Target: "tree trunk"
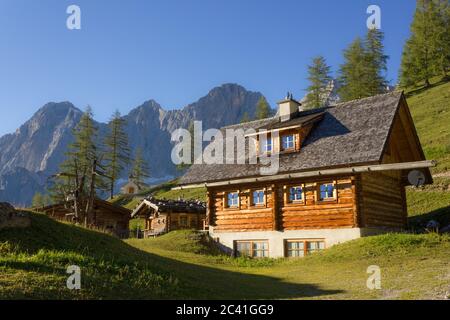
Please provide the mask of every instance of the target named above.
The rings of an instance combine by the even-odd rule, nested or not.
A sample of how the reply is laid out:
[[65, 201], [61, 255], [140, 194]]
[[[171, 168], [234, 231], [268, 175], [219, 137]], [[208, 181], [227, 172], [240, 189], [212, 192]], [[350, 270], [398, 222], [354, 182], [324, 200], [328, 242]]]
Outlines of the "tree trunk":
[[114, 195], [114, 180], [111, 179], [110, 192], [110, 198], [113, 199]]
[[93, 208], [95, 195], [95, 184], [96, 170], [97, 160], [94, 160], [93, 163], [91, 175], [91, 180], [89, 193], [89, 197], [88, 199], [86, 212], [85, 225], [86, 226], [90, 223], [96, 224], [96, 217], [92, 215]]

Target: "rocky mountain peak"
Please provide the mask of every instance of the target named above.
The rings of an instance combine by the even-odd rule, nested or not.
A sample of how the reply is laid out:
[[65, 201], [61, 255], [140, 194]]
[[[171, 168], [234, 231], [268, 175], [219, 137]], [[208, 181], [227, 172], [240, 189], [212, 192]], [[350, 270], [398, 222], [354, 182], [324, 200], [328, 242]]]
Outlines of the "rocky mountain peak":
[[[261, 97], [261, 93], [249, 91], [237, 84], [228, 83], [214, 88], [197, 101], [179, 110], [166, 111], [154, 100], [146, 101], [123, 117], [126, 122], [126, 131], [128, 135], [132, 152], [141, 147], [144, 156], [150, 167], [150, 173], [153, 178], [172, 177], [179, 174], [171, 160], [171, 133], [177, 128], [187, 128], [192, 121], [197, 120], [202, 121], [204, 130], [211, 128], [218, 128], [232, 124], [238, 123], [246, 112], [250, 117], [254, 116], [257, 103]], [[42, 107], [24, 124], [15, 133], [0, 137], [0, 179], [2, 187], [0, 194], [0, 200], [4, 200], [22, 204], [29, 204], [35, 191], [43, 191], [42, 182], [50, 175], [58, 171], [59, 165], [64, 159], [68, 144], [73, 140], [72, 131], [82, 117], [82, 112], [71, 103], [66, 101], [57, 103], [53, 102], [48, 103]], [[99, 140], [103, 139], [107, 129], [106, 124], [98, 123], [99, 131]], [[124, 179], [129, 173], [123, 172]]]

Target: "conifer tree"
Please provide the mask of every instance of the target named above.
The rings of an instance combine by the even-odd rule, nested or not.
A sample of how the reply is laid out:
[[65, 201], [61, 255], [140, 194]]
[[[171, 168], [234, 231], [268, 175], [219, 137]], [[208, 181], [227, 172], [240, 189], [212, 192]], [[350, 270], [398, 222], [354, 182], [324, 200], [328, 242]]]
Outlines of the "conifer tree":
[[32, 199], [32, 207], [35, 208], [41, 208], [46, 206], [50, 204], [50, 200], [48, 195], [39, 193], [41, 192], [36, 192]]
[[[86, 223], [89, 218], [90, 202], [91, 186], [100, 187], [98, 184], [101, 179], [97, 179], [95, 172], [98, 161], [97, 148], [95, 141], [97, 134], [97, 129], [94, 123], [93, 118], [92, 109], [88, 106], [86, 110], [83, 114], [78, 124], [73, 131], [74, 142], [70, 144], [66, 156], [66, 160], [60, 165], [60, 171], [56, 176], [51, 187], [49, 189], [54, 202], [66, 202], [70, 197], [74, 202], [76, 220], [84, 218]], [[84, 216], [78, 216], [79, 214]]]
[[176, 164], [176, 169], [179, 171], [184, 171], [190, 167], [193, 164], [194, 160], [194, 123], [195, 122], [191, 121], [188, 128], [189, 133], [191, 138], [190, 151], [190, 163], [184, 163], [184, 162], [177, 165]]
[[446, 76], [450, 67], [450, 29], [449, 25], [450, 17], [448, 0], [417, 0], [416, 9], [411, 27], [411, 36], [407, 41], [404, 48], [399, 78], [402, 86], [418, 85], [422, 81], [426, 87], [430, 85], [430, 80], [433, 76], [440, 75]]
[[385, 92], [388, 83], [385, 77], [387, 69], [387, 63], [388, 57], [384, 53], [384, 47], [383, 43], [384, 35], [380, 30], [374, 29], [370, 29], [364, 39], [357, 38], [344, 52], [344, 64], [341, 65], [339, 73], [339, 79], [341, 86], [339, 93], [343, 101], [347, 101], [371, 96]]
[[312, 59], [312, 63], [308, 68], [308, 79], [310, 84], [307, 89], [308, 93], [306, 97], [306, 101], [305, 106], [307, 109], [318, 108], [324, 105], [324, 94], [326, 93], [327, 87], [332, 79], [330, 75], [330, 67], [326, 63], [325, 57], [318, 56]]
[[109, 189], [111, 200], [114, 196], [114, 187], [117, 180], [124, 169], [130, 162], [130, 151], [128, 143], [128, 138], [124, 130], [125, 121], [121, 116], [119, 111], [116, 111], [113, 115], [109, 123], [109, 132], [105, 139], [105, 143], [106, 151], [105, 155], [106, 167], [106, 174], [109, 179]]
[[384, 36], [383, 32], [375, 28], [369, 30], [366, 37], [364, 46], [366, 51], [366, 66], [367, 70], [364, 81], [367, 85], [367, 96], [372, 96], [384, 92], [388, 84], [385, 75], [387, 71], [387, 64], [388, 56], [384, 54], [384, 43], [383, 45]]
[[246, 123], [250, 121], [251, 121], [250, 117], [248, 113], [249, 112], [245, 112], [242, 117], [240, 123]]
[[137, 148], [131, 175], [135, 183], [137, 184], [139, 188], [142, 188], [145, 184], [145, 179], [150, 177], [149, 169], [147, 164], [142, 154], [142, 150], [141, 148]]
[[435, 33], [436, 39], [436, 73], [441, 75], [447, 77], [450, 70], [450, 2], [447, 0], [436, 0], [436, 29]]
[[367, 78], [367, 68], [366, 61], [367, 63], [366, 53], [363, 42], [360, 38], [356, 38], [344, 52], [344, 64], [340, 65], [339, 78], [340, 85], [339, 94], [342, 100], [345, 101], [362, 98], [368, 96], [369, 89], [366, 82], [362, 80]]
[[256, 108], [256, 119], [264, 119], [269, 117], [271, 113], [271, 109], [265, 97], [261, 97], [258, 102]]

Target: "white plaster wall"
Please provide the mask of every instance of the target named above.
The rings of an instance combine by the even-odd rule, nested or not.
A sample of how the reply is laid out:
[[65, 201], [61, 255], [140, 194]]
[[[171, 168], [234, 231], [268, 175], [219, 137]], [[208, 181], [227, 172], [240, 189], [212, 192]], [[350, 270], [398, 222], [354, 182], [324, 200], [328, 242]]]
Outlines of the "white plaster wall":
[[326, 249], [336, 244], [359, 238], [365, 235], [374, 234], [384, 232], [380, 230], [371, 230], [371, 232], [362, 228], [321, 229], [313, 230], [289, 230], [281, 232], [277, 231], [240, 232], [219, 232], [215, 233], [213, 227], [210, 227], [210, 236], [218, 241], [223, 247], [227, 251], [231, 253], [234, 247], [234, 241], [241, 240], [267, 240], [269, 244], [269, 257], [273, 258], [284, 257], [284, 240], [293, 239], [324, 239]]

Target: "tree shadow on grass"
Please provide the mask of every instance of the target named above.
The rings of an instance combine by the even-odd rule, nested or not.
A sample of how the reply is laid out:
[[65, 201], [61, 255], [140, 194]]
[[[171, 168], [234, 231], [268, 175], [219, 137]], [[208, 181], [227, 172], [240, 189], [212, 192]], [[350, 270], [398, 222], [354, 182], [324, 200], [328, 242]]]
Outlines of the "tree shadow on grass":
[[443, 78], [438, 81], [439, 82], [431, 83], [428, 87], [424, 85], [422, 85], [420, 86], [415, 88], [412, 90], [406, 93], [406, 96], [409, 97], [422, 93], [430, 89], [441, 85], [446, 83], [450, 81], [450, 78], [448, 77], [443, 77]]
[[[93, 258], [97, 261], [109, 261], [119, 267], [130, 265], [139, 270], [148, 270], [165, 278], [177, 279], [179, 289], [172, 292], [163, 290], [161, 295], [156, 298], [171, 299], [283, 299], [310, 298], [341, 293], [341, 290], [325, 290], [314, 284], [303, 284], [289, 283], [274, 277], [231, 271], [184, 262], [140, 250], [116, 238], [93, 231], [54, 221], [40, 214], [32, 214], [32, 227], [25, 229], [10, 229], [0, 230], [0, 242], [7, 241], [16, 245], [18, 251], [33, 254], [41, 250], [50, 250], [70, 252], [74, 252]], [[135, 298], [144, 299], [148, 297], [155, 298], [155, 294], [149, 293], [146, 297], [141, 286], [133, 296], [133, 287], [124, 283], [124, 290], [117, 290], [114, 296], [100, 290], [94, 290], [96, 298], [130, 299]], [[23, 263], [15, 263], [12, 267], [19, 269], [54, 273], [56, 269], [49, 266]], [[103, 287], [104, 283], [96, 283], [96, 287]], [[107, 274], [101, 281], [107, 281]], [[85, 283], [92, 283], [93, 278]]]
[[427, 224], [430, 220], [434, 220], [439, 222], [441, 228], [445, 227], [450, 225], [450, 205], [430, 212], [428, 213], [411, 217], [408, 218], [408, 226], [415, 231], [422, 232], [425, 228]]

